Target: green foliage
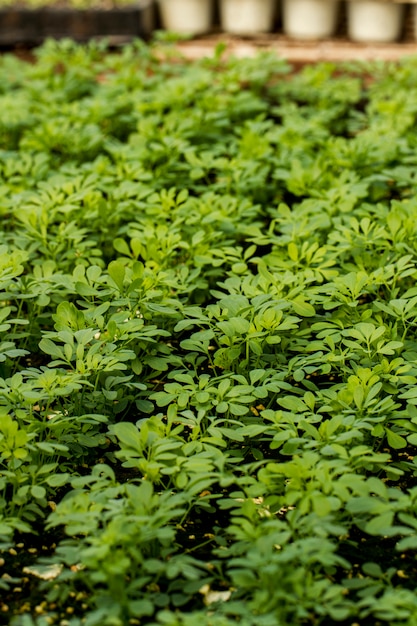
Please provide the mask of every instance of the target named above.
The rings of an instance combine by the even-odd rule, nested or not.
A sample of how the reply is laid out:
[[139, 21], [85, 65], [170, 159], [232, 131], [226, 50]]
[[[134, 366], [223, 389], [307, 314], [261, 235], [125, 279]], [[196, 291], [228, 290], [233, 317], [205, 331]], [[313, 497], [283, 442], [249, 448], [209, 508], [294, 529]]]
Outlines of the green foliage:
[[[417, 619], [415, 556], [416, 549], [417, 341], [415, 59], [396, 65], [317, 65], [292, 74], [286, 63], [266, 54], [256, 59], [223, 60], [221, 47], [213, 57], [189, 64], [169, 43], [135, 43], [111, 54], [100, 42], [81, 47], [67, 41], [42, 46], [33, 65], [5, 56], [0, 59], [0, 334], [0, 558], [11, 559], [18, 546], [50, 541], [46, 551], [14, 566], [14, 577], [0, 579], [8, 620], [15, 626], [64, 622], [77, 626], [144, 624], [151, 626], [270, 626], [371, 623], [411, 626]], [[16, 600], [12, 587], [30, 577], [30, 607]]]

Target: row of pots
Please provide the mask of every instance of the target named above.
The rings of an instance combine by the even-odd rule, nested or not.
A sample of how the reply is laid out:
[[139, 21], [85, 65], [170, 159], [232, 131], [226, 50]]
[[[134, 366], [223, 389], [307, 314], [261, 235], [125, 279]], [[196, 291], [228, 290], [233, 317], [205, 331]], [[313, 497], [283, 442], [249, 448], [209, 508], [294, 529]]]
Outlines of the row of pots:
[[[405, 4], [388, 0], [352, 0], [347, 3], [347, 26], [349, 39], [359, 42], [389, 42], [398, 40], [402, 33]], [[338, 24], [340, 0], [282, 0], [282, 20], [284, 34], [299, 39], [323, 39], [335, 34]], [[270, 32], [273, 28], [277, 7], [277, 0], [219, 0], [221, 27], [223, 31], [240, 35], [253, 35], [257, 33]], [[201, 34], [212, 29], [213, 0], [158, 0], [163, 28], [181, 33]], [[415, 5], [415, 22], [417, 25], [417, 5]]]

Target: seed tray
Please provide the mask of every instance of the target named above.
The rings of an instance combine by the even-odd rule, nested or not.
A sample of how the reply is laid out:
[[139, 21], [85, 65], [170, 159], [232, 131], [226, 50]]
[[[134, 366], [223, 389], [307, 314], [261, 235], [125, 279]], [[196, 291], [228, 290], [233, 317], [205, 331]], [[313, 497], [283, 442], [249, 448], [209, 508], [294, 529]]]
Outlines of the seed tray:
[[110, 9], [96, 9], [76, 10], [64, 7], [46, 7], [35, 9], [13, 7], [0, 10], [0, 46], [10, 46], [22, 44], [31, 45], [36, 45], [48, 38], [60, 39], [68, 37], [80, 42], [88, 41], [93, 38], [103, 37], [131, 39], [138, 37], [148, 39], [154, 29], [153, 10], [153, 3], [149, 0], [142, 0], [142, 2], [129, 6]]

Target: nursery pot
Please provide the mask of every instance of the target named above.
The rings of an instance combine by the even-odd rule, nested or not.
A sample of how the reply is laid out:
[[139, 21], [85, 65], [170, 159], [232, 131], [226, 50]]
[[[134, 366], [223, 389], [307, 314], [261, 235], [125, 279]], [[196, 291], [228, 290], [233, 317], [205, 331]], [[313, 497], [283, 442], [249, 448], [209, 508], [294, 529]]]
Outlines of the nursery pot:
[[348, 2], [348, 34], [351, 39], [358, 42], [378, 42], [383, 43], [392, 42], [398, 40], [401, 34], [403, 23], [404, 5], [402, 4], [380, 0], [352, 0]]
[[180, 33], [189, 34], [198, 34], [206, 32], [210, 30], [212, 22], [212, 0], [159, 0], [159, 6], [162, 25], [165, 29]]
[[233, 34], [248, 35], [272, 31], [275, 12], [275, 0], [221, 0], [220, 7], [220, 17], [222, 30]]
[[284, 32], [291, 37], [302, 39], [320, 39], [332, 36], [336, 30], [339, 5], [338, 0], [283, 0], [283, 24]]

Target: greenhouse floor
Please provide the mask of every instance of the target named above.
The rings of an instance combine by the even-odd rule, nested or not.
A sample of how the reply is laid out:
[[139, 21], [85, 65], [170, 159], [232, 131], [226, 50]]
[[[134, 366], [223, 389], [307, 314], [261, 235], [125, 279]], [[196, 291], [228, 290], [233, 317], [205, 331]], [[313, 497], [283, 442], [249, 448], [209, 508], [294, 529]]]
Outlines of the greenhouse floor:
[[345, 38], [332, 39], [321, 41], [307, 41], [303, 42], [278, 34], [272, 34], [254, 38], [243, 38], [220, 33], [194, 39], [180, 43], [180, 47], [185, 56], [192, 59], [199, 58], [212, 54], [213, 48], [222, 41], [226, 44], [226, 53], [239, 57], [251, 56], [260, 50], [274, 51], [280, 56], [295, 64], [315, 63], [321, 61], [344, 62], [342, 61], [359, 60], [370, 61], [375, 60], [394, 61], [404, 57], [417, 54], [417, 42], [408, 41], [390, 44], [361, 44], [352, 42]]

